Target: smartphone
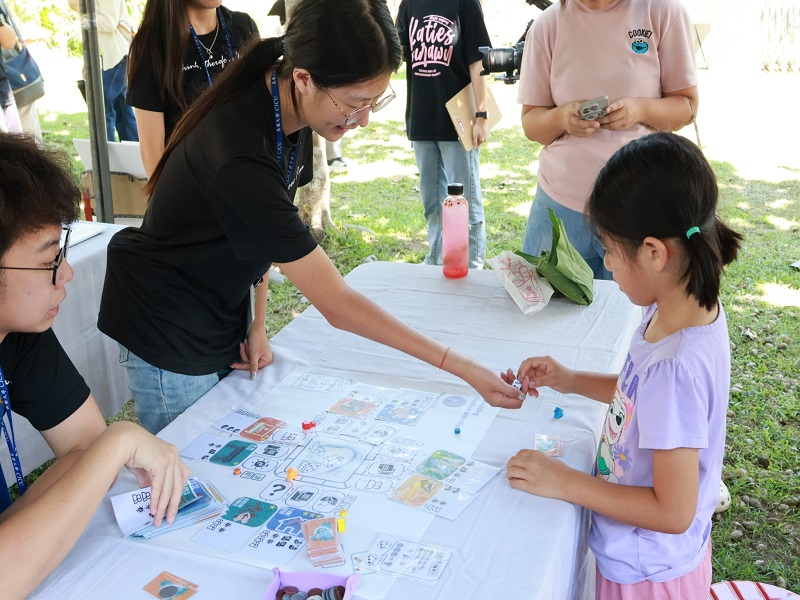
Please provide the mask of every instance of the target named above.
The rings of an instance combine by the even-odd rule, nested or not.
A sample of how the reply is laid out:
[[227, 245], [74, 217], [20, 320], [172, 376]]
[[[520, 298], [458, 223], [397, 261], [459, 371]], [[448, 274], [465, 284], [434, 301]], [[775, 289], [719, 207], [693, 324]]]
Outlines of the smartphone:
[[595, 120], [605, 115], [606, 110], [608, 106], [608, 97], [604, 95], [579, 104], [579, 115], [581, 120]]

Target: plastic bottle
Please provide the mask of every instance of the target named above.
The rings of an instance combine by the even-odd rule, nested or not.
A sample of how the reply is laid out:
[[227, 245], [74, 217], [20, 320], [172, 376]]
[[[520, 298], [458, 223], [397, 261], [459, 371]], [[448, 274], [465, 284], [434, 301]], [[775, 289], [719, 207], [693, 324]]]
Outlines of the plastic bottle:
[[448, 196], [444, 201], [442, 211], [443, 272], [447, 278], [459, 278], [467, 275], [469, 267], [469, 203], [463, 195], [463, 183], [450, 183], [447, 188]]

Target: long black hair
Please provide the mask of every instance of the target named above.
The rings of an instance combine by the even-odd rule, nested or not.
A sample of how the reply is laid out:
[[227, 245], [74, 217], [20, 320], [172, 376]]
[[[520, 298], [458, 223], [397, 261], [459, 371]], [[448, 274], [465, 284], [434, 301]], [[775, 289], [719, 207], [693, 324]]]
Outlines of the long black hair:
[[184, 91], [184, 77], [182, 69], [189, 37], [186, 7], [186, 0], [148, 0], [145, 6], [141, 24], [130, 45], [127, 72], [128, 80], [132, 85], [142, 69], [153, 71], [154, 79], [161, 84], [160, 94], [163, 101], [172, 100], [182, 111], [186, 109], [188, 104]]
[[279, 64], [279, 79], [291, 81], [292, 104], [296, 107], [297, 101], [292, 73], [295, 68], [302, 68], [309, 72], [314, 82], [327, 88], [335, 88], [369, 80], [379, 75], [397, 71], [402, 61], [402, 52], [396, 30], [385, 0], [299, 0], [289, 16], [284, 37], [251, 42], [245, 47], [240, 58], [228, 66], [215, 81], [213, 87], [205, 91], [190, 107], [179, 122], [169, 139], [164, 153], [146, 187], [147, 193], [152, 193], [164, 164], [175, 145], [215, 108], [242, 94], [257, 81], [264, 78], [274, 65]]
[[712, 168], [699, 148], [689, 140], [672, 133], [658, 132], [633, 140], [617, 151], [599, 173], [587, 204], [587, 216], [591, 225], [601, 238], [609, 239], [619, 244], [628, 259], [633, 259], [645, 238], [650, 236], [660, 239], [674, 238], [680, 240], [688, 258], [679, 281], [686, 283], [687, 294], [695, 298], [702, 307], [712, 311], [718, 300], [721, 274], [724, 266], [735, 260], [743, 239], [741, 235], [726, 225], [717, 215], [718, 187]]

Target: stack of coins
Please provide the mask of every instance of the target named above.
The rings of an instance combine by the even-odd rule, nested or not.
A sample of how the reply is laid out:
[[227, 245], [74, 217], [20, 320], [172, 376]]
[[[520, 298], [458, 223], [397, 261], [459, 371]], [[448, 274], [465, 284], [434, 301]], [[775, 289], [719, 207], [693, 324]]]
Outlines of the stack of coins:
[[308, 592], [300, 591], [296, 586], [283, 586], [276, 594], [276, 600], [343, 600], [345, 592], [345, 586], [336, 586], [328, 588], [324, 590], [320, 588], [311, 588]]

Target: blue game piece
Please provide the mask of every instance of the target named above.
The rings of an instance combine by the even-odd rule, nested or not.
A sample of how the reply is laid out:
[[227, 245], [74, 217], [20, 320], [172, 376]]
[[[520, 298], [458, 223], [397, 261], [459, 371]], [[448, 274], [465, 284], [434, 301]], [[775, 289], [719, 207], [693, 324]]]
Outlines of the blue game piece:
[[454, 430], [454, 433], [457, 435], [459, 435], [461, 432], [460, 428], [458, 427], [457, 426]]
[[560, 407], [556, 407], [554, 410], [554, 415], [553, 415], [555, 419], [559, 419], [564, 416], [563, 415], [563, 411]]

